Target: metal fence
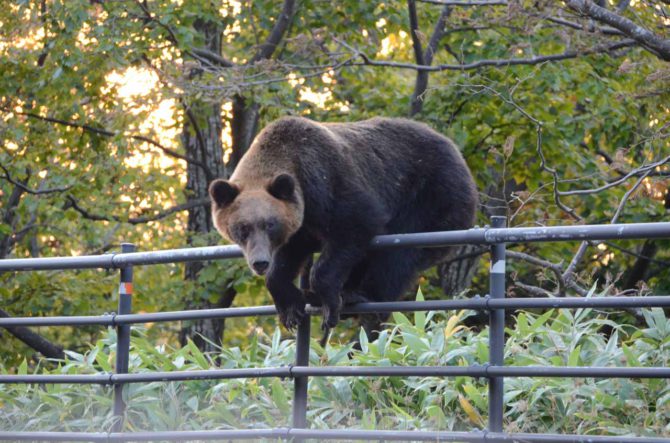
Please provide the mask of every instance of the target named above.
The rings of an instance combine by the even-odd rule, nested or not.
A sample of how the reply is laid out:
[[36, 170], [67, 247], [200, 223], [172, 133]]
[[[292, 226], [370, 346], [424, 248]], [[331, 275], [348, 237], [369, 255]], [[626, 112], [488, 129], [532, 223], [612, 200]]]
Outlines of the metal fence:
[[[310, 315], [318, 314], [317, 310], [308, 309], [308, 314], [297, 330], [295, 365], [286, 367], [199, 370], [145, 373], [128, 373], [130, 326], [136, 323], [272, 315], [276, 313], [274, 306], [183, 311], [140, 314], [131, 314], [133, 266], [242, 257], [237, 246], [222, 246], [143, 252], [135, 252], [134, 245], [124, 244], [120, 253], [92, 256], [0, 260], [0, 272], [95, 268], [120, 270], [118, 313], [90, 316], [1, 318], [0, 326], [58, 326], [99, 325], [117, 328], [118, 339], [116, 373], [87, 375], [0, 375], [0, 383], [80, 383], [110, 385], [114, 387], [113, 411], [117, 419], [111, 432], [0, 432], [0, 440], [25, 441], [164, 441], [246, 439], [310, 439], [331, 440], [504, 442], [509, 441], [542, 442], [670, 442], [668, 438], [654, 438], [508, 433], [503, 431], [504, 401], [504, 377], [645, 378], [670, 379], [670, 367], [577, 367], [503, 366], [505, 311], [526, 308], [588, 308], [670, 307], [670, 296], [579, 298], [539, 298], [505, 299], [505, 243], [590, 240], [670, 238], [670, 223], [653, 223], [524, 228], [505, 228], [505, 218], [493, 217], [492, 226], [461, 231], [376, 236], [371, 248], [433, 247], [466, 244], [488, 244], [491, 248], [489, 295], [470, 299], [412, 302], [363, 303], [345, 307], [344, 312], [354, 314], [405, 311], [468, 309], [486, 311], [489, 315], [489, 362], [481, 366], [351, 367], [342, 366], [310, 367], [308, 360], [310, 341]], [[486, 378], [489, 383], [489, 404], [488, 429], [469, 432], [434, 431], [320, 430], [307, 428], [308, 377], [349, 377], [353, 376], [377, 377], [392, 376], [465, 376]], [[152, 432], [122, 432], [126, 405], [123, 398], [124, 386], [129, 383], [262, 377], [289, 377], [295, 382], [291, 426], [287, 428]]]

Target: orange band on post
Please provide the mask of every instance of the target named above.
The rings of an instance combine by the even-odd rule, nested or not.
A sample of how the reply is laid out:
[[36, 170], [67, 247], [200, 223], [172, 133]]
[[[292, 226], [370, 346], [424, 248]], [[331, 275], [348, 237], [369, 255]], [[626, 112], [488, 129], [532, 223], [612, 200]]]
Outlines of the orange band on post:
[[132, 283], [131, 283], [125, 282], [127, 283], [120, 283], [119, 289], [119, 293], [123, 295], [132, 295], [133, 291], [133, 287]]

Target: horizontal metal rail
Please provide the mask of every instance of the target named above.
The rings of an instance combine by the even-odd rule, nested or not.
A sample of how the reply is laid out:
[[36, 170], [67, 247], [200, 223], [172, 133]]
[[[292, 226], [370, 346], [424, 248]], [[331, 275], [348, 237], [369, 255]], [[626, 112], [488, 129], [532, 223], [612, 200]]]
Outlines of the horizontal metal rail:
[[197, 380], [236, 379], [278, 377], [283, 378], [308, 377], [367, 377], [420, 376], [451, 377], [455, 376], [484, 377], [500, 376], [509, 377], [549, 377], [584, 378], [665, 378], [670, 379], [670, 368], [660, 367], [598, 367], [492, 366], [487, 364], [471, 366], [320, 366], [295, 366], [260, 368], [219, 369], [118, 374], [64, 375], [0, 375], [0, 384], [48, 383], [59, 384], [92, 384], [111, 385], [125, 383], [163, 382]]
[[[518, 228], [504, 228], [504, 219], [493, 216], [491, 227], [457, 231], [388, 235], [375, 237], [370, 246], [375, 249], [422, 247], [439, 247], [464, 244], [492, 245], [490, 296], [469, 299], [411, 302], [362, 303], [344, 307], [344, 314], [465, 309], [488, 311], [490, 319], [490, 354], [488, 364], [468, 366], [332, 366], [310, 367], [306, 358], [309, 346], [309, 321], [302, 322], [297, 339], [296, 365], [283, 367], [222, 369], [135, 373], [127, 373], [128, 341], [120, 342], [115, 373], [63, 375], [0, 375], [0, 384], [21, 383], [97, 384], [114, 386], [114, 426], [107, 433], [69, 432], [0, 432], [0, 440], [99, 441], [168, 441], [233, 439], [257, 440], [261, 438], [301, 441], [307, 438], [326, 440], [387, 440], [493, 442], [521, 441], [534, 442], [590, 442], [653, 443], [670, 441], [664, 438], [539, 434], [507, 434], [503, 432], [503, 381], [505, 377], [640, 378], [670, 379], [670, 367], [578, 367], [504, 366], [502, 356], [504, 330], [503, 311], [526, 308], [599, 308], [670, 307], [670, 296], [628, 297], [505, 299], [505, 243], [559, 241], [670, 238], [670, 223], [656, 223]], [[307, 377], [400, 377], [446, 377], [463, 376], [487, 378], [489, 383], [489, 430], [469, 432], [435, 431], [306, 430]], [[214, 430], [208, 431], [122, 432], [125, 414], [124, 386], [129, 383], [258, 378], [265, 377], [291, 378], [295, 383], [291, 428]], [[275, 315], [275, 306], [132, 314], [129, 301], [132, 294], [132, 266], [237, 258], [243, 255], [238, 246], [220, 246], [131, 253], [132, 245], [125, 245], [124, 253], [90, 256], [0, 260], [0, 272], [96, 268], [121, 270], [119, 296], [128, 302], [124, 308], [120, 302], [118, 313], [90, 316], [0, 318], [0, 327], [27, 326], [72, 326], [95, 325], [116, 327], [120, 338], [124, 330], [128, 339], [129, 325], [139, 323]], [[308, 315], [319, 315], [321, 309], [307, 306]]]
[[670, 368], [650, 367], [565, 367], [523, 366], [519, 367], [482, 365], [464, 367], [452, 366], [386, 367], [382, 366], [372, 367], [291, 367], [292, 376], [318, 376], [325, 377], [334, 376], [345, 377], [364, 376], [368, 377], [389, 376], [460, 376], [483, 377], [497, 376], [514, 377], [560, 377], [583, 378], [670, 378]]
[[[343, 314], [353, 314], [428, 311], [435, 311], [465, 309], [479, 310], [498, 309], [559, 308], [619, 308], [642, 307], [670, 307], [670, 295], [659, 295], [658, 296], [578, 298], [577, 297], [551, 298], [493, 299], [486, 297], [478, 297], [460, 300], [410, 301], [392, 302], [362, 303], [344, 306]], [[16, 317], [8, 318], [0, 318], [0, 327], [27, 326], [69, 326], [96, 325], [112, 327], [123, 324], [131, 324], [221, 318], [232, 318], [276, 315], [275, 306], [229, 308], [120, 315], [108, 314], [93, 316]], [[307, 311], [312, 315], [320, 315], [320, 308], [307, 306]]]
[[668, 443], [669, 439], [649, 437], [627, 437], [587, 435], [555, 434], [504, 433], [481, 431], [468, 432], [409, 430], [402, 431], [384, 430], [331, 429], [321, 430], [290, 428], [219, 430], [199, 431], [126, 432], [122, 433], [79, 432], [0, 432], [0, 440], [23, 441], [81, 441], [104, 442], [159, 441], [237, 440], [280, 439], [310, 438], [324, 440], [426, 441], [442, 442], [451, 441], [479, 443], [486, 442], [571, 443]]
[[[387, 235], [374, 237], [371, 247], [376, 249], [418, 247], [436, 247], [466, 244], [491, 244], [507, 242], [537, 242], [554, 241], [670, 238], [670, 222], [652, 223], [564, 226], [524, 228], [477, 228], [466, 230]], [[0, 271], [14, 271], [101, 268], [121, 268], [127, 266], [237, 258], [242, 257], [240, 247], [229, 245], [165, 250], [159, 251], [72, 257], [62, 257], [11, 259], [0, 260]]]
[[10, 374], [6, 375], [0, 375], [0, 384], [23, 384], [27, 383], [52, 384], [92, 384], [111, 385], [110, 378], [111, 374], [47, 374], [23, 375]]

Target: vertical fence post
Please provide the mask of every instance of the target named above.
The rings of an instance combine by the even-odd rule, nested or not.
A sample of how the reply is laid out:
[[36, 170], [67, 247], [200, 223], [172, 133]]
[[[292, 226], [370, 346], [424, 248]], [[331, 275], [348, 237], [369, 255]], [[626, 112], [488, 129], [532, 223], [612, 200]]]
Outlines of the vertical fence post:
[[[489, 364], [499, 366], [504, 364], [504, 323], [505, 311], [501, 309], [491, 309], [489, 313]], [[491, 245], [490, 280], [490, 299], [501, 299], [505, 297], [505, 257], [506, 249], [505, 242]], [[490, 432], [503, 432], [503, 409], [504, 377], [489, 377], [489, 415], [488, 426]], [[501, 216], [492, 216], [491, 221], [491, 228], [504, 228], [506, 224], [506, 218]]]
[[[292, 427], [297, 428], [305, 428], [307, 425], [306, 411], [307, 413], [307, 400], [308, 376], [294, 377], [294, 393], [293, 408]], [[309, 362], [310, 332], [310, 327], [311, 319], [309, 314], [303, 318], [297, 329], [296, 346], [296, 366], [308, 366]]]
[[[307, 427], [307, 387], [308, 377], [304, 376], [293, 378], [293, 418], [291, 426], [295, 428], [303, 428]], [[296, 334], [296, 339], [295, 366], [309, 366], [309, 342], [311, 318], [308, 313], [302, 320], [298, 326], [298, 330]]]
[[[308, 376], [294, 377], [294, 394], [292, 414], [292, 428], [305, 428], [307, 425], [306, 410], [307, 412], [307, 400]], [[296, 336], [296, 355], [295, 366], [309, 366], [310, 336], [311, 316], [307, 313], [298, 326]], [[300, 288], [305, 289], [309, 287], [309, 273], [312, 263], [310, 259], [300, 279]], [[300, 439], [294, 439], [294, 441], [300, 441]]]
[[[132, 266], [126, 266], [120, 269], [120, 276], [118, 314], [130, 314], [132, 310], [133, 276], [133, 270]], [[115, 373], [128, 373], [130, 337], [130, 325], [117, 325], [117, 332], [116, 366]], [[123, 397], [123, 383], [116, 383], [114, 386], [114, 410], [115, 422], [113, 428], [113, 432], [121, 432], [124, 424], [125, 404]], [[135, 251], [135, 245], [128, 243], [121, 244], [121, 253], [129, 253]]]

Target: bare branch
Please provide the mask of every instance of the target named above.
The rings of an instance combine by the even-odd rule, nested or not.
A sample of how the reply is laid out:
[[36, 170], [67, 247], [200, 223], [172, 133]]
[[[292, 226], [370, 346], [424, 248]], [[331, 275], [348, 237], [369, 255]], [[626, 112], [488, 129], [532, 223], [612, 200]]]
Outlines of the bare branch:
[[357, 56], [363, 60], [360, 62], [352, 62], [351, 65], [358, 66], [389, 67], [404, 69], [410, 69], [420, 71], [440, 71], [453, 70], [457, 71], [474, 70], [486, 67], [503, 67], [521, 65], [535, 65], [547, 62], [560, 61], [596, 54], [605, 53], [628, 47], [634, 46], [638, 43], [631, 39], [627, 39], [612, 44], [599, 46], [581, 51], [571, 50], [558, 54], [531, 57], [527, 58], [499, 59], [486, 59], [466, 64], [444, 64], [433, 66], [420, 65], [410, 63], [386, 61], [372, 60], [364, 53], [358, 50], [355, 50]]
[[586, 296], [589, 291], [579, 285], [572, 279], [566, 279], [563, 273], [560, 265], [520, 252], [514, 251], [508, 251], [507, 254], [510, 258], [522, 260], [540, 267], [550, 270], [556, 276], [557, 292], [553, 293], [545, 289], [525, 284], [521, 282], [515, 281], [514, 284], [532, 294], [544, 297], [565, 297], [567, 288], [574, 290], [579, 296]]
[[281, 12], [275, 22], [274, 26], [265, 42], [260, 47], [258, 51], [251, 60], [249, 64], [253, 64], [257, 61], [270, 58], [283, 37], [294, 15], [295, 0], [284, 0]]
[[176, 46], [174, 47], [179, 47], [179, 42], [172, 28], [155, 17], [149, 10], [146, 4], [139, 0], [135, 0], [135, 2], [140, 8], [144, 14], [144, 18], [148, 22], [154, 23], [165, 30], [168, 34], [168, 40]]
[[450, 0], [417, 0], [426, 3], [428, 3], [449, 6], [460, 7], [489, 6], [507, 6], [509, 3], [505, 0], [470, 0], [466, 1]]
[[72, 185], [64, 187], [60, 187], [44, 189], [34, 189], [30, 188], [23, 183], [13, 179], [8, 169], [4, 165], [0, 163], [0, 168], [4, 173], [0, 178], [4, 179], [23, 190], [25, 192], [34, 195], [41, 195], [66, 191], [70, 189]]
[[542, 147], [542, 125], [538, 124], [536, 128], [537, 134], [536, 150], [541, 161], [540, 164], [540, 168], [545, 171], [550, 173], [552, 175], [554, 200], [558, 207], [577, 221], [581, 221], [582, 219], [574, 210], [563, 203], [560, 199], [561, 193], [559, 189], [559, 182], [560, 180], [556, 169], [549, 167], [546, 162]]
[[423, 56], [424, 60], [424, 64], [430, 65], [433, 61], [434, 55], [437, 51], [437, 47], [440, 41], [445, 34], [446, 22], [451, 12], [451, 7], [445, 6], [442, 10], [440, 15], [434, 27], [433, 32], [427, 46]]
[[581, 195], [585, 195], [598, 193], [619, 185], [631, 178], [642, 174], [646, 176], [654, 172], [656, 168], [666, 163], [670, 162], [670, 155], [658, 161], [635, 169], [631, 171], [622, 177], [605, 185], [596, 188], [567, 191], [559, 191], [560, 196]]
[[656, 259], [656, 258], [643, 254], [641, 254], [616, 244], [617, 243], [606, 241], [602, 242], [611, 248], [616, 249], [625, 254], [639, 259], [646, 260], [653, 263], [660, 265], [664, 267], [670, 267], [670, 261]]
[[447, 260], [440, 263], [446, 265], [456, 262], [472, 258], [477, 257], [489, 252], [491, 250], [488, 247], [475, 249], [469, 252], [461, 254], [451, 257]]
[[195, 159], [179, 153], [174, 150], [163, 145], [159, 142], [146, 136], [140, 135], [124, 135], [119, 132], [115, 132], [85, 124], [77, 123], [52, 117], [47, 117], [28, 112], [17, 112], [8, 108], [0, 108], [4, 111], [13, 113], [36, 119], [69, 127], [80, 129], [87, 132], [106, 137], [114, 137], [120, 135], [135, 140], [145, 142], [159, 149], [166, 154], [172, 157], [183, 160], [187, 162], [201, 167], [203, 170], [208, 171], [208, 167], [203, 163]]
[[235, 64], [220, 55], [206, 49], [202, 48], [194, 48], [189, 51], [194, 55], [198, 57], [195, 57], [200, 60], [204, 59], [211, 63], [213, 63], [215, 66], [227, 68], [235, 66]]
[[[218, 91], [222, 91], [226, 93], [238, 94], [241, 89], [278, 83], [286, 83], [287, 79], [285, 74], [280, 76], [272, 77], [251, 81], [227, 82], [220, 85], [213, 85], [206, 83], [200, 83], [193, 81], [190, 85], [193, 89], [198, 89], [209, 92]], [[300, 78], [308, 78], [321, 77], [325, 72], [336, 71], [348, 66], [354, 66], [353, 58], [349, 58], [327, 65], [308, 67], [300, 67], [307, 70], [318, 69], [318, 71], [300, 74]], [[295, 65], [283, 65], [288, 69]]]
[[553, 181], [553, 186], [554, 200], [557, 206], [577, 221], [583, 220], [575, 211], [564, 204], [560, 199], [559, 185], [560, 179], [558, 173], [555, 169], [548, 166], [543, 151], [543, 123], [531, 115], [513, 99], [513, 94], [516, 87], [511, 90], [508, 96], [506, 96], [494, 89], [486, 85], [473, 85], [472, 87], [488, 91], [499, 98], [504, 102], [512, 106], [535, 125], [536, 129], [536, 151], [540, 160], [540, 170], [551, 173]]
[[513, 251], [507, 251], [507, 256], [530, 263], [539, 267], [550, 270], [556, 277], [558, 289], [558, 295], [562, 297], [565, 296], [565, 281], [562, 275], [562, 270], [560, 266], [543, 259], [538, 258], [521, 252]]
[[[574, 274], [578, 265], [581, 261], [586, 252], [590, 242], [584, 241], [580, 245], [569, 265], [563, 274], [563, 278], [567, 281], [570, 282], [574, 281]], [[622, 211], [630, 196], [637, 190], [644, 180], [651, 172], [654, 168], [647, 170], [638, 180], [624, 195], [621, 200], [615, 213], [611, 219], [610, 223], [616, 223]]]
[[563, 278], [567, 281], [572, 281], [577, 267], [585, 254], [587, 249], [589, 245], [589, 242], [583, 241], [578, 248], [578, 249], [565, 271], [563, 273]]
[[519, 281], [514, 281], [513, 284], [518, 287], [526, 291], [534, 296], [540, 297], [544, 297], [551, 298], [556, 296], [549, 291], [539, 287], [526, 284]]
[[651, 170], [647, 170], [628, 191], [624, 195], [621, 200], [617, 209], [610, 222], [612, 224], [616, 223], [619, 217], [623, 210], [623, 209], [631, 195], [637, 190], [642, 183], [648, 176], [651, 172]]
[[[451, 8], [445, 5], [434, 27], [432, 35], [424, 52], [422, 48], [421, 38], [418, 27], [418, 20], [416, 10], [416, 4], [414, 0], [408, 0], [408, 6], [410, 22], [410, 33], [412, 37], [415, 58], [417, 65], [431, 65], [438, 45], [445, 33], [446, 21], [450, 14]], [[417, 114], [422, 110], [423, 104], [422, 98], [428, 86], [428, 71], [417, 71], [414, 90], [411, 97], [410, 104], [410, 116]]]
[[126, 219], [121, 217], [96, 214], [89, 211], [81, 207], [75, 198], [71, 196], [67, 196], [69, 206], [81, 214], [86, 219], [97, 221], [111, 221], [122, 222], [132, 224], [141, 224], [159, 220], [167, 217], [175, 213], [201, 206], [208, 206], [210, 202], [209, 198], [203, 198], [192, 200], [182, 204], [177, 205], [167, 209], [151, 215], [145, 215]]
[[[582, 24], [566, 20], [561, 18], [555, 17], [540, 17], [548, 21], [578, 30], [584, 30], [585, 28]], [[620, 36], [625, 35], [620, 31], [610, 27], [595, 27], [594, 30], [605, 35], [615, 35]]]
[[[5, 327], [5, 329], [17, 338], [33, 349], [39, 352], [47, 358], [60, 359], [64, 359], [63, 348], [45, 339], [45, 338], [26, 327], [18, 326], [11, 327]], [[0, 317], [7, 318], [11, 318], [10, 314], [0, 308]]]
[[156, 15], [151, 13], [146, 4], [139, 0], [135, 0], [136, 4], [140, 7], [144, 15], [142, 18], [147, 22], [154, 23], [166, 31], [168, 35], [168, 39], [176, 48], [181, 50], [195, 59], [199, 61], [205, 61], [209, 64], [219, 67], [228, 68], [236, 65], [222, 56], [221, 55], [204, 48], [183, 48], [174, 31], [170, 26], [162, 22]]
[[[554, 196], [556, 205], [579, 221], [582, 219], [573, 210], [561, 202], [560, 197], [570, 192], [563, 193], [558, 190], [560, 180], [557, 170], [548, 166], [542, 148], [542, 122], [533, 117], [514, 101], [513, 94], [514, 88], [507, 97], [487, 85], [470, 85], [470, 87], [488, 91], [514, 107], [525, 117], [535, 124], [537, 135], [537, 152], [540, 159], [540, 168], [544, 171], [548, 172], [553, 176]], [[582, 242], [565, 272], [558, 266], [522, 253], [510, 252], [510, 256], [516, 255], [516, 257], [549, 269], [556, 274], [559, 285], [559, 294], [564, 294], [565, 288], [573, 289], [582, 296], [586, 295], [588, 291], [578, 285], [575, 281], [575, 270], [585, 254], [590, 242]], [[670, 155], [657, 162], [638, 168], [626, 175], [624, 180], [618, 180], [598, 189], [601, 191], [622, 183], [628, 178], [642, 174], [636, 183], [623, 197], [610, 223], [615, 223], [629, 198], [641, 184], [646, 177], [654, 172], [657, 167], [670, 161]], [[545, 290], [523, 284], [524, 289], [538, 294]], [[592, 193], [594, 190], [584, 190], [580, 193]]]
[[[182, 100], [182, 105], [195, 133], [197, 142], [201, 152], [202, 158], [207, 158], [206, 151], [206, 143], [203, 136], [202, 132], [196, 118], [189, 106], [187, 106]], [[214, 178], [209, 168], [203, 168], [204, 172], [210, 182]]]
[[410, 35], [412, 40], [415, 60], [418, 65], [425, 65], [422, 46], [421, 38], [419, 34], [419, 29], [417, 13], [416, 8], [416, 4], [415, 0], [408, 0], [408, 11], [410, 26]]
[[571, 8], [595, 20], [613, 27], [636, 41], [647, 50], [663, 60], [670, 61], [670, 40], [660, 37], [647, 29], [616, 13], [599, 6], [590, 0], [566, 0], [566, 4]]

